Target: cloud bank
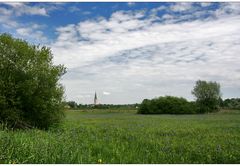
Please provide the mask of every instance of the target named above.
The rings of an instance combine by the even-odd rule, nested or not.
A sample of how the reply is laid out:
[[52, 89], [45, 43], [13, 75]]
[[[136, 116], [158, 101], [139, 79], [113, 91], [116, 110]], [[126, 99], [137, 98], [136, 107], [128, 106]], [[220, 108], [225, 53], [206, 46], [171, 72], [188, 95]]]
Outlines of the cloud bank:
[[[182, 96], [192, 100], [191, 91], [196, 80], [200, 79], [207, 80], [218, 81], [222, 86], [224, 97], [235, 96], [239, 95], [240, 87], [239, 81], [240, 77], [239, 73], [240, 51], [240, 26], [239, 3], [228, 4], [224, 3], [216, 10], [207, 10], [203, 12], [199, 10], [203, 7], [208, 7], [212, 5], [211, 3], [201, 3], [197, 5], [192, 3], [176, 3], [167, 7], [160, 7], [150, 11], [143, 10], [133, 11], [118, 11], [113, 13], [109, 19], [101, 17], [57, 28], [58, 37], [56, 41], [52, 46], [55, 57], [56, 63], [64, 63], [68, 68], [68, 73], [62, 81], [65, 85], [68, 98], [79, 102], [88, 103], [92, 102], [92, 98], [85, 98], [79, 99], [73, 95], [85, 92], [94, 92], [95, 90], [104, 93], [106, 91], [112, 94], [108, 96], [100, 96], [101, 103], [131, 103], [140, 102], [145, 98], [152, 98], [158, 96], [169, 95]], [[157, 16], [157, 12], [163, 10], [169, 11], [161, 16]], [[175, 14], [181, 12], [184, 14]]]

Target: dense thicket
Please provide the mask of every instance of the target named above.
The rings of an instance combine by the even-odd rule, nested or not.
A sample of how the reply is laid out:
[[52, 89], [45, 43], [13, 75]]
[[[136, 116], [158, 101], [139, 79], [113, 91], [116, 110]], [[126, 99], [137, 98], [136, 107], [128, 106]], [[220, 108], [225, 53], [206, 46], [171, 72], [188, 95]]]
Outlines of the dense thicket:
[[10, 127], [30, 127], [47, 128], [52, 124], [59, 122], [63, 114], [62, 110], [63, 88], [58, 82], [60, 78], [65, 72], [65, 67], [61, 65], [53, 65], [52, 61], [53, 57], [50, 48], [32, 45], [22, 40], [13, 38], [12, 36], [5, 34], [0, 34], [0, 107], [0, 122], [6, 124]]
[[164, 97], [160, 97], [149, 100], [150, 99], [144, 99], [140, 106], [139, 105], [138, 113], [145, 114], [189, 114], [196, 113], [197, 111], [196, 106], [194, 102], [189, 102], [185, 99], [181, 97], [182, 98], [171, 96], [166, 96]]
[[214, 82], [208, 81], [210, 82], [198, 80], [192, 91], [192, 93], [196, 98], [196, 103], [200, 112], [202, 113], [209, 112], [213, 112], [219, 110], [220, 106], [221, 97], [220, 86], [221, 85], [216, 82]]
[[225, 99], [222, 103], [222, 107], [228, 109], [239, 109], [240, 111], [240, 98], [233, 98], [229, 99]]

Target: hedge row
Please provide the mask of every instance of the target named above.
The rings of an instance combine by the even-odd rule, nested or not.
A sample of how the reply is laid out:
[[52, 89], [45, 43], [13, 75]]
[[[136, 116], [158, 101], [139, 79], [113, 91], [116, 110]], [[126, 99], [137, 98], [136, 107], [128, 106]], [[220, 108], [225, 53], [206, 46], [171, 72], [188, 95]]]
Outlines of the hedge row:
[[166, 97], [162, 97], [151, 99], [152, 100], [146, 99], [145, 98], [139, 107], [138, 112], [138, 113], [145, 114], [192, 114], [200, 112], [195, 102], [190, 102], [185, 99], [181, 97], [165, 96]]

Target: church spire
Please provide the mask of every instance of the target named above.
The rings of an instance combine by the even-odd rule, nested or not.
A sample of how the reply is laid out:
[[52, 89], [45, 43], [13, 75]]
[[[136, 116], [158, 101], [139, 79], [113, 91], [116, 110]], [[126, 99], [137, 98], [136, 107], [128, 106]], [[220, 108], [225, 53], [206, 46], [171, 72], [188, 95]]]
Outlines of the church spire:
[[94, 101], [94, 105], [97, 105], [98, 103], [97, 95], [95, 91]]

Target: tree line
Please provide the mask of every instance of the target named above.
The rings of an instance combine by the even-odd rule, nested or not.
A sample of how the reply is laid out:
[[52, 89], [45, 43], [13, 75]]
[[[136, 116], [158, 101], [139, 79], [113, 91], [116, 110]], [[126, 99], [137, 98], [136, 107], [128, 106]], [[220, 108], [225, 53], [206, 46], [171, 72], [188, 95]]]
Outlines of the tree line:
[[64, 102], [65, 108], [74, 109], [76, 110], [81, 109], [90, 109], [88, 108], [95, 109], [134, 109], [138, 108], [139, 104], [138, 103], [134, 104], [100, 104], [96, 105], [90, 104], [78, 104], [74, 101], [66, 101], [68, 102]]
[[142, 103], [140, 105], [138, 111], [138, 113], [143, 114], [188, 114], [205, 113], [216, 112], [220, 110], [220, 108], [231, 109], [240, 109], [240, 99], [236, 98], [222, 100], [221, 95], [220, 84], [216, 82], [209, 81], [209, 82], [201, 80], [197, 80], [195, 85], [192, 91], [192, 93], [195, 97], [195, 101], [187, 101], [187, 99], [180, 97], [169, 96], [159, 97], [152, 99], [144, 99]]

